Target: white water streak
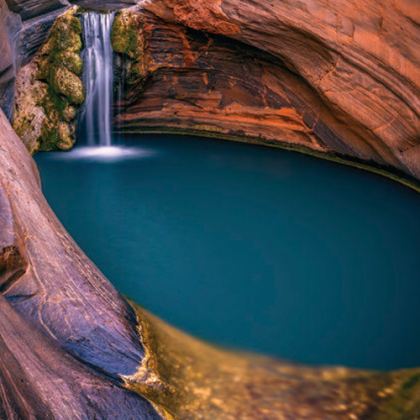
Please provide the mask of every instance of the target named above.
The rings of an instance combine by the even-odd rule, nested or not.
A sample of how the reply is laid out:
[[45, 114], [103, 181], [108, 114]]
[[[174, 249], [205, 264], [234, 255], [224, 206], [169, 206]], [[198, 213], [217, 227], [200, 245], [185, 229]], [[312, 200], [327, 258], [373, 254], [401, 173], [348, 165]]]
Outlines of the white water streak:
[[84, 37], [85, 41], [84, 60], [84, 80], [86, 92], [86, 100], [82, 120], [88, 145], [93, 146], [103, 146], [108, 147], [112, 145], [111, 136], [111, 128], [113, 97], [113, 53], [111, 43], [111, 30], [114, 17], [114, 13], [106, 13], [88, 12], [83, 15]]

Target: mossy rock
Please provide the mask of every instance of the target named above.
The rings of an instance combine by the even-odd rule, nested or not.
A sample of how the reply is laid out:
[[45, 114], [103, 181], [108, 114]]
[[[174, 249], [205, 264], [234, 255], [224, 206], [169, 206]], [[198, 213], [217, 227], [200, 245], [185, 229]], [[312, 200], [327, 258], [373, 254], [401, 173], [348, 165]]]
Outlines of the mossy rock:
[[70, 105], [67, 105], [63, 110], [62, 115], [65, 121], [68, 122], [72, 121], [76, 118], [77, 114], [77, 110], [74, 106]]
[[49, 80], [51, 88], [57, 93], [63, 95], [68, 99], [71, 104], [81, 105], [84, 101], [84, 91], [83, 84], [80, 78], [72, 72], [65, 67], [59, 67], [54, 69], [54, 71], [50, 72], [50, 78]]
[[39, 141], [41, 150], [69, 150], [74, 144], [74, 121], [76, 117], [78, 107], [83, 103], [85, 98], [83, 84], [81, 77], [83, 70], [83, 63], [80, 53], [83, 47], [82, 36], [82, 27], [80, 19], [77, 15], [77, 8], [74, 8], [59, 16], [51, 29], [47, 42], [43, 45], [37, 58], [37, 65], [38, 69], [36, 75], [37, 79], [46, 82], [48, 86], [47, 92], [42, 96], [39, 102], [45, 112], [45, 120], [43, 124]]
[[72, 51], [63, 51], [57, 54], [55, 58], [55, 65], [59, 66], [63, 66], [78, 76], [81, 76], [83, 71], [83, 63], [82, 59], [79, 54]]
[[127, 11], [120, 11], [115, 17], [112, 28], [111, 39], [112, 46], [115, 52], [128, 55], [132, 59], [137, 60], [142, 55], [144, 48], [144, 40], [141, 23], [137, 15]]
[[68, 150], [74, 146], [75, 120], [78, 108], [84, 102], [84, 90], [81, 76], [83, 69], [83, 63], [80, 53], [83, 45], [82, 40], [82, 25], [75, 6], [57, 18], [51, 29], [46, 42], [41, 48], [35, 58], [19, 72], [16, 84], [17, 92], [14, 121], [15, 129], [30, 152], [34, 153], [40, 150]]
[[74, 140], [74, 129], [72, 125], [62, 122], [60, 122], [58, 126], [58, 136], [59, 140], [57, 143], [57, 147], [61, 150], [70, 150], [73, 146], [75, 141]]
[[40, 57], [37, 62], [37, 69], [36, 78], [39, 80], [43, 81], [47, 81], [49, 77], [50, 66], [51, 66], [49, 61], [48, 58], [42, 57]]
[[57, 150], [61, 150], [65, 151], [69, 150], [73, 147], [75, 142], [74, 137], [74, 125], [63, 122], [57, 122], [49, 120], [46, 120], [42, 128], [42, 134], [40, 140], [40, 150], [47, 151]]
[[111, 35], [111, 41], [114, 51], [127, 57], [125, 65], [127, 70], [126, 81], [129, 85], [138, 85], [147, 75], [147, 68], [144, 55], [145, 45], [145, 39], [143, 27], [143, 21], [139, 15], [127, 10], [123, 10], [116, 14], [113, 25]]
[[59, 16], [53, 25], [50, 31], [47, 42], [41, 47], [40, 52], [41, 55], [53, 55], [58, 52], [66, 50], [76, 52], [80, 52], [83, 46], [81, 34], [82, 34], [82, 26], [79, 17], [75, 16], [75, 12], [72, 8], [63, 15]]
[[52, 30], [52, 36], [51, 40], [52, 44], [52, 51], [55, 50], [78, 52], [81, 51], [83, 45], [81, 37], [78, 33], [69, 30], [69, 26], [65, 24], [60, 24]]
[[112, 28], [111, 37], [111, 41], [114, 51], [120, 53], [124, 54], [128, 54], [130, 50], [130, 41], [129, 39], [132, 34], [132, 28], [126, 14], [119, 13], [115, 16]]

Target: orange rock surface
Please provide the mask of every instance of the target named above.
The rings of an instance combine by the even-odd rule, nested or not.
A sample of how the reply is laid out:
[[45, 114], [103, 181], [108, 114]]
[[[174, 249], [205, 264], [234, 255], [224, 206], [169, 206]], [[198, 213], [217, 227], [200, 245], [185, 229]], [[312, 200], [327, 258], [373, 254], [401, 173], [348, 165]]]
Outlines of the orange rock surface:
[[403, 0], [380, 2], [373, 0], [339, 0], [331, 3], [325, 0], [294, 1], [290, 0], [150, 0], [140, 5], [154, 14], [143, 13], [146, 67], [146, 80], [135, 99], [132, 94], [130, 104], [118, 119], [124, 129], [139, 126], [163, 126], [209, 133], [219, 132], [245, 138], [258, 138], [265, 142], [277, 142], [340, 155], [394, 168], [416, 178], [420, 178], [420, 98], [419, 47], [420, 43], [419, 10], [415, 1]]

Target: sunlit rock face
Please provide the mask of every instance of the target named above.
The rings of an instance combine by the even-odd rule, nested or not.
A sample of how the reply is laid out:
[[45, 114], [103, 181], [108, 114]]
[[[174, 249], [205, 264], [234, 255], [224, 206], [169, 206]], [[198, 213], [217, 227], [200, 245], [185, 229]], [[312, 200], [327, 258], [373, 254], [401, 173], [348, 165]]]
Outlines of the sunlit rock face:
[[[398, 1], [386, 6], [373, 0], [354, 1], [342, 0], [333, 4], [325, 1], [233, 1], [154, 0], [142, 3], [143, 7], [160, 17], [164, 22], [146, 16], [144, 29], [147, 82], [142, 84], [143, 95], [129, 98], [130, 106], [118, 121], [131, 128], [144, 117], [152, 125], [167, 124], [172, 112], [172, 126], [187, 127], [206, 120], [212, 120], [203, 131], [229, 130], [232, 125], [226, 116], [234, 114], [239, 122], [243, 117], [243, 137], [277, 138], [291, 145], [296, 143], [296, 131], [305, 132], [305, 143], [309, 146], [396, 168], [414, 177], [420, 178], [419, 93], [419, 55], [417, 46], [420, 42], [419, 17], [415, 2]], [[229, 38], [222, 43], [209, 34], [222, 35]], [[148, 105], [154, 96], [153, 114]], [[230, 96], [229, 105], [220, 98]], [[286, 118], [294, 126], [291, 130], [285, 122]], [[196, 33], [186, 31], [185, 27], [196, 29]], [[280, 111], [290, 116], [279, 118]], [[170, 26], [168, 22], [176, 23], [183, 26]], [[273, 124], [278, 130], [272, 135]], [[242, 91], [235, 96], [234, 89]], [[269, 54], [262, 60], [263, 53]], [[159, 98], [165, 92], [164, 100]]]

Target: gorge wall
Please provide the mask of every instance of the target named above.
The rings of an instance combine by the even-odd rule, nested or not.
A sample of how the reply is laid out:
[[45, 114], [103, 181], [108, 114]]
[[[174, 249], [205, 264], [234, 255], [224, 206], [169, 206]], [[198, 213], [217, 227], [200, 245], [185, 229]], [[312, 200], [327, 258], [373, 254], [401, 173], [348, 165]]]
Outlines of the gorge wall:
[[416, 178], [420, 177], [419, 72], [419, 53], [416, 47], [419, 43], [418, 10], [412, 2], [392, 2], [386, 7], [374, 1], [356, 2], [344, 0], [332, 4], [321, 0], [296, 3], [292, 1], [214, 1], [158, 0], [141, 3], [144, 10], [122, 19], [137, 32], [138, 53], [142, 67], [136, 84], [131, 82], [129, 92], [116, 119], [122, 130], [135, 131], [165, 129], [234, 138], [319, 152], [332, 156], [339, 156], [394, 168]]
[[[359, 2], [341, 0], [333, 5], [323, 0], [296, 3], [291, 1], [231, 1], [148, 0], [124, 10], [117, 16], [114, 28], [114, 48], [119, 56], [118, 76], [123, 78], [125, 89], [119, 93], [115, 121], [118, 130], [133, 132], [180, 132], [225, 138], [293, 149], [325, 157], [393, 172], [408, 179], [420, 179], [419, 56], [416, 46], [420, 43], [419, 16], [414, 3], [408, 0], [393, 2], [386, 6], [371, 0]], [[71, 5], [63, 0], [41, 3], [9, 1], [9, 9], [2, 0], [3, 42], [6, 53], [0, 63], [0, 89], [3, 107], [7, 115], [12, 115], [13, 81], [17, 68], [27, 63], [45, 39], [55, 17]], [[101, 2], [87, 0], [74, 2], [92, 8], [123, 7], [132, 5], [132, 0]], [[68, 140], [61, 143], [71, 147], [69, 130], [60, 129]], [[128, 45], [118, 41], [123, 38], [130, 41]], [[22, 25], [16, 34], [16, 21]]]
[[[0, 418], [193, 418], [335, 418], [414, 418], [420, 411], [420, 372], [416, 369], [385, 373], [364, 372], [342, 368], [309, 368], [262, 358], [239, 356], [212, 347], [181, 334], [125, 300], [78, 247], [50, 209], [41, 191], [39, 177], [31, 156], [0, 109]], [[418, 53], [415, 49], [418, 32], [415, 4], [407, 0], [389, 3], [388, 8], [367, 0], [359, 4], [341, 0], [332, 5], [324, 1], [282, 2], [154, 0], [118, 15], [113, 36], [114, 48], [119, 56], [119, 74], [124, 76], [125, 89], [116, 106], [115, 120], [122, 131], [170, 130], [243, 140], [360, 160], [398, 169], [408, 176], [419, 177], [418, 101]], [[69, 101], [51, 127], [58, 130], [67, 106], [82, 102], [56, 80], [57, 70], [45, 42], [57, 17], [71, 7], [65, 0], [0, 0], [0, 102], [10, 120], [12, 116], [15, 78], [23, 77], [35, 60], [47, 59], [48, 67], [39, 80], [49, 80], [59, 101]], [[79, 59], [75, 58], [64, 66], [77, 76]], [[107, 2], [82, 2], [84, 6], [102, 7]], [[80, 53], [80, 47], [59, 53]], [[113, 6], [130, 4], [112, 1]]]

